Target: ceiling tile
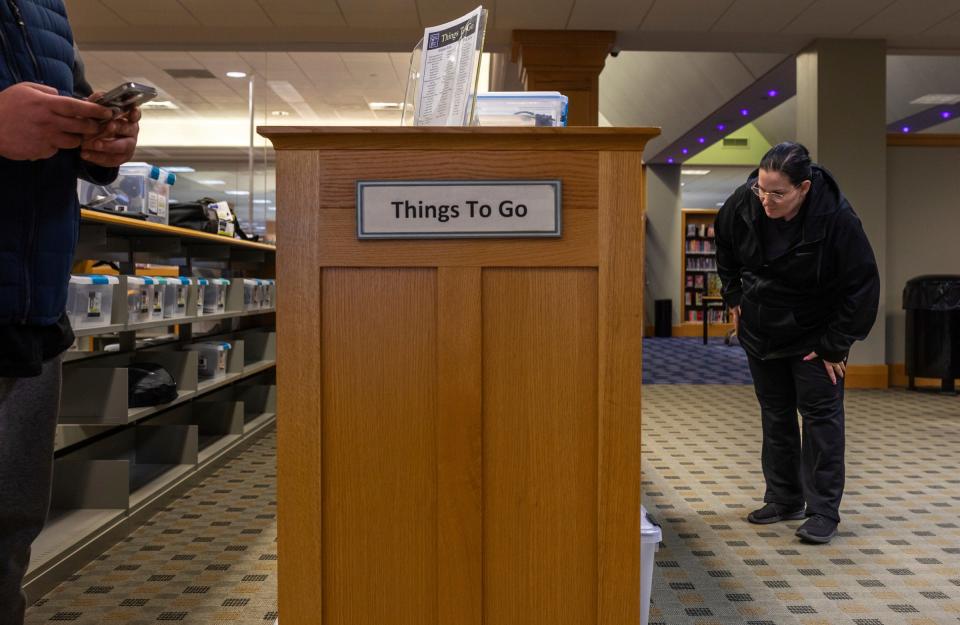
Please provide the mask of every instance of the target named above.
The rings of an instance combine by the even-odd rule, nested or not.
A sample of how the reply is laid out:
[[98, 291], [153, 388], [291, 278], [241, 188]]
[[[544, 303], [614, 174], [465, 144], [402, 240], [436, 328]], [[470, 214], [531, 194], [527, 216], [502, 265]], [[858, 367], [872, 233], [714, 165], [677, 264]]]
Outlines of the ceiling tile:
[[250, 26], [269, 27], [274, 25], [268, 16], [255, 0], [179, 0], [202, 25], [221, 28], [225, 26], [226, 16], [230, 28]]
[[727, 10], [713, 26], [712, 32], [755, 33], [763, 32], [774, 33], [779, 31], [812, 4], [815, 0], [803, 0], [791, 3], [781, 3], [776, 6], [776, 10], [771, 10], [770, 0], [736, 0], [732, 6]]
[[657, 0], [640, 26], [640, 31], [661, 32], [702, 31], [709, 30], [725, 13], [731, 6], [734, 0]]
[[598, 3], [587, 0], [576, 0], [568, 22], [565, 27], [572, 30], [609, 30], [611, 24], [617, 24], [617, 30], [633, 30], [637, 29], [653, 4], [655, 0], [641, 0]]
[[825, 36], [848, 34], [877, 15], [887, 5], [873, 0], [817, 0], [795, 19], [783, 28], [782, 33], [798, 33]]
[[956, 14], [960, 8], [955, 0], [899, 0], [856, 29], [854, 33], [859, 36], [889, 37], [893, 35], [909, 35], [921, 33], [952, 15]]
[[72, 27], [109, 27], [122, 28], [129, 25], [117, 13], [110, 9], [99, 0], [69, 0], [65, 3]]
[[501, 2], [497, 7], [493, 22], [494, 26], [499, 30], [532, 29], [566, 29], [568, 18], [574, 5], [574, 0], [528, 0], [520, 2]]
[[336, 0], [258, 0], [259, 4], [268, 15], [273, 23], [279, 26], [310, 26], [343, 27], [347, 25], [337, 4]]
[[[105, 5], [119, 15], [128, 23], [135, 26], [146, 26], [152, 28], [163, 26], [179, 26], [188, 25], [193, 26], [201, 24], [176, 0], [155, 0], [138, 2], [126, 0], [102, 0]], [[143, 33], [146, 37], [149, 31]]]
[[[408, 28], [418, 30], [422, 28], [418, 18], [415, 0], [350, 0], [349, 2], [345, 1], [340, 4], [348, 26], [352, 28], [368, 28], [397, 29]], [[415, 41], [411, 41], [411, 48]]]
[[[472, 11], [479, 5], [484, 4], [479, 0], [416, 0], [421, 23], [419, 27], [424, 28], [441, 24], [451, 21]], [[491, 7], [485, 6], [489, 11]]]

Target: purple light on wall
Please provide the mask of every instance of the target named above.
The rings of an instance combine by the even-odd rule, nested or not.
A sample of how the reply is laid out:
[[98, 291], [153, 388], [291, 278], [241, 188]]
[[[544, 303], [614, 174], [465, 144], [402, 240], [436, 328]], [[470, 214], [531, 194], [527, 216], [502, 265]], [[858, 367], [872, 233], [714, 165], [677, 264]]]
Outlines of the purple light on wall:
[[778, 91], [774, 89], [771, 89], [767, 91], [767, 96], [773, 98], [777, 96], [778, 95]]
[[741, 109], [740, 110], [740, 114], [745, 117], [749, 115], [749, 110], [745, 108]]
[[704, 137], [700, 137], [697, 139], [698, 143], [703, 144], [705, 143], [705, 139]]
[[673, 164], [674, 162], [674, 158], [672, 157], [668, 157], [667, 159], [667, 163], [669, 164]]
[[904, 133], [909, 133], [910, 129], [910, 127], [908, 126], [903, 126], [900, 130]]
[[688, 154], [689, 150], [686, 148], [682, 148], [681, 152], [685, 155]]
[[942, 111], [940, 115], [942, 119], [949, 119], [951, 116], [951, 112], [949, 111]]
[[719, 124], [717, 124], [716, 129], [719, 131], [724, 131], [726, 127], [725, 124], [721, 123]]

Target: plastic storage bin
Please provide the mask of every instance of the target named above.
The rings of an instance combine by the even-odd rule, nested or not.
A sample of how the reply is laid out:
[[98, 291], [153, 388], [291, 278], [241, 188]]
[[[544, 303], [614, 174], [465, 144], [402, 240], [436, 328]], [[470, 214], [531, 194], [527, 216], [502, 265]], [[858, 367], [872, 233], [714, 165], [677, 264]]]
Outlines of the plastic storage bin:
[[205, 293], [207, 288], [209, 287], [209, 280], [202, 278], [192, 278], [193, 282], [197, 285], [197, 307], [196, 312], [197, 316], [204, 316], [204, 311]]
[[117, 179], [110, 185], [101, 186], [82, 181], [78, 181], [78, 197], [82, 206], [103, 210], [108, 210], [145, 219], [152, 222], [167, 224], [169, 220], [168, 212], [170, 188], [175, 182], [176, 178], [174, 174], [146, 163], [134, 162], [120, 166]]
[[566, 126], [568, 98], [558, 92], [489, 92], [477, 94], [476, 113], [477, 124], [481, 126]]
[[165, 278], [152, 277], [153, 287], [151, 294], [151, 300], [149, 315], [149, 321], [156, 321], [164, 319], [165, 305], [164, 307], [165, 295]]
[[216, 314], [225, 312], [226, 308], [226, 293], [230, 283], [230, 279], [218, 278], [213, 278], [208, 280], [209, 283], [204, 290], [203, 305], [204, 314]]
[[226, 342], [203, 342], [188, 346], [187, 349], [198, 352], [198, 375], [203, 378], [215, 378], [225, 376], [227, 369], [227, 359], [229, 351], [232, 347], [230, 343]]
[[259, 279], [255, 279], [245, 278], [243, 282], [244, 293], [243, 306], [244, 311], [260, 310], [263, 306], [263, 301], [264, 281]]
[[274, 309], [276, 306], [276, 281], [273, 279], [265, 279], [263, 286], [263, 294], [261, 302], [262, 306], [262, 309]]
[[71, 276], [68, 290], [67, 313], [73, 327], [77, 329], [99, 327], [110, 325], [112, 317], [112, 310], [115, 287], [119, 284], [119, 280], [116, 276], [100, 275], [90, 275], [88, 276]]
[[163, 303], [163, 318], [175, 319], [187, 317], [189, 313], [187, 309], [189, 290], [191, 283], [191, 279], [184, 277], [166, 277], [157, 279], [162, 286], [164, 294]]
[[151, 311], [153, 303], [155, 282], [153, 278], [140, 276], [127, 276], [127, 289], [128, 323], [143, 323], [151, 320]]
[[648, 624], [655, 556], [662, 538], [661, 528], [648, 518], [645, 508], [641, 505], [641, 572], [640, 605], [641, 613], [640, 624], [644, 625]]

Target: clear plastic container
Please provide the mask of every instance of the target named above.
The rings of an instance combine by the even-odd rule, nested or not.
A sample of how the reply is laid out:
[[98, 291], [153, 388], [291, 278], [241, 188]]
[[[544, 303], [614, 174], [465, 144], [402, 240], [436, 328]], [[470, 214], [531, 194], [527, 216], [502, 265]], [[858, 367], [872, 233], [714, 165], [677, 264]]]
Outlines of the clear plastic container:
[[71, 276], [68, 289], [67, 308], [67, 313], [73, 327], [77, 329], [100, 327], [106, 326], [111, 324], [114, 293], [119, 282], [119, 277], [106, 275], [86, 275], [82, 276]]
[[202, 278], [193, 278], [191, 279], [197, 286], [197, 307], [195, 312], [197, 316], [203, 316], [205, 313], [204, 308], [205, 294], [206, 290], [209, 286], [209, 280]]
[[149, 315], [149, 321], [155, 321], [162, 320], [164, 316], [165, 307], [164, 303], [165, 299], [165, 278], [152, 277], [153, 285]]
[[175, 174], [149, 164], [140, 162], [123, 164], [119, 169], [118, 177], [111, 187], [128, 198], [128, 212], [144, 216], [148, 221], [167, 224], [169, 220], [168, 209], [169, 204], [170, 188], [175, 184], [176, 178]]
[[227, 374], [227, 360], [229, 352], [232, 348], [231, 344], [227, 342], [203, 342], [190, 345], [186, 349], [198, 352], [198, 377], [211, 379], [221, 377]]
[[191, 284], [190, 278], [184, 277], [166, 277], [158, 279], [164, 291], [163, 308], [163, 318], [176, 319], [188, 316], [187, 306], [189, 298], [189, 288]]
[[641, 606], [641, 625], [648, 624], [655, 556], [662, 538], [661, 528], [648, 518], [645, 508], [641, 505], [641, 587], [640, 592]]
[[262, 309], [268, 310], [276, 308], [276, 281], [273, 279], [263, 279], [263, 293], [261, 303], [262, 305]]
[[245, 278], [243, 281], [244, 295], [244, 300], [243, 307], [244, 311], [260, 310], [263, 306], [263, 300], [264, 280]]
[[566, 126], [568, 97], [556, 92], [544, 92], [490, 92], [477, 94], [476, 117], [479, 126]]
[[230, 280], [222, 278], [211, 278], [204, 291], [203, 304], [204, 314], [216, 314], [226, 312], [226, 298], [227, 290], [230, 284]]
[[151, 313], [154, 295], [155, 281], [153, 278], [141, 276], [127, 276], [127, 289], [128, 323], [143, 323], [151, 320]]

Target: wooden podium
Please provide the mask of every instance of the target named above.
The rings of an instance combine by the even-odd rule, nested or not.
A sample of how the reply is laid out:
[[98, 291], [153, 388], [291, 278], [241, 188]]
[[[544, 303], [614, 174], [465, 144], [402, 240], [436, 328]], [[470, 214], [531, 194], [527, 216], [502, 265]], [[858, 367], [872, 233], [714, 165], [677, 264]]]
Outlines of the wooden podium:
[[[278, 491], [280, 620], [283, 625], [543, 625], [636, 624], [639, 620], [640, 550], [640, 419], [644, 187], [640, 153], [657, 128], [357, 128], [261, 127], [277, 149], [278, 217]], [[551, 239], [358, 240], [356, 202], [359, 180], [520, 180], [561, 179], [563, 236]]]

